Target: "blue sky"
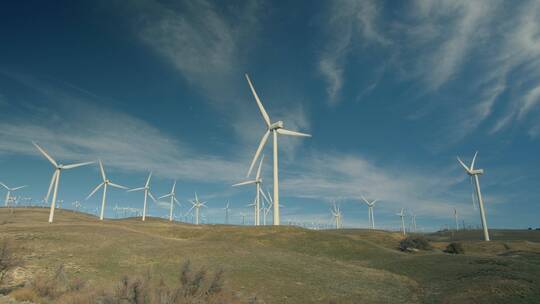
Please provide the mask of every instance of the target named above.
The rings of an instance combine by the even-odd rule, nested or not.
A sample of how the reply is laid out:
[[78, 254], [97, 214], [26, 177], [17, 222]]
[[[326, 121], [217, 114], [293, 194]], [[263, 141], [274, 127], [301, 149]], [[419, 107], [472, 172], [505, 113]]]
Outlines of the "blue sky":
[[[481, 181], [490, 227], [539, 227], [540, 167], [540, 5], [539, 1], [506, 2], [502, 1], [365, 1], [297, 2], [289, 4], [272, 1], [219, 2], [119, 1], [63, 2], [21, 1], [0, 3], [0, 180], [10, 185], [30, 184], [20, 195], [41, 199], [45, 194], [53, 169], [30, 143], [35, 139], [61, 163], [102, 159], [112, 181], [131, 187], [142, 187], [149, 169], [154, 171], [153, 192], [161, 196], [170, 190], [173, 180], [178, 179], [178, 196], [185, 211], [196, 190], [208, 204], [207, 217], [214, 222], [224, 221], [222, 208], [228, 199], [233, 207], [231, 221], [240, 222], [239, 212], [252, 213], [245, 205], [254, 197], [252, 188], [230, 188], [231, 184], [242, 180], [265, 127], [243, 74], [248, 72], [272, 119], [284, 121], [287, 128], [313, 134], [312, 139], [280, 138], [282, 221], [330, 223], [329, 203], [335, 199], [342, 205], [344, 226], [367, 227], [367, 210], [359, 195], [381, 200], [375, 209], [376, 226], [395, 229], [400, 223], [396, 214], [402, 207], [417, 214], [418, 225], [428, 230], [451, 224], [454, 206], [468, 224], [479, 225], [479, 213], [472, 208], [469, 179], [456, 162], [456, 154], [469, 161], [476, 150], [480, 151], [477, 165], [486, 171]], [[65, 205], [79, 199], [91, 211], [98, 205], [100, 194], [84, 202], [84, 197], [99, 183], [98, 168], [94, 166], [64, 172], [59, 194]], [[110, 191], [106, 216], [113, 216], [112, 206], [141, 208], [142, 194]], [[271, 188], [270, 144], [263, 172], [265, 188]], [[149, 215], [164, 216], [168, 210], [151, 203]]]

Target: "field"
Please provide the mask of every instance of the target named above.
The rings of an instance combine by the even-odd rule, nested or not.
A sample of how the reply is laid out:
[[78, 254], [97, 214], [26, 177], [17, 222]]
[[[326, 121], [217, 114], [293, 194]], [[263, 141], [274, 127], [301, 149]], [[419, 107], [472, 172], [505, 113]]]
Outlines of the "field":
[[[53, 225], [47, 223], [48, 209], [36, 208], [0, 208], [0, 239], [13, 245], [15, 255], [24, 261], [16, 273], [20, 280], [30, 280], [38, 274], [52, 273], [62, 264], [69, 275], [80, 277], [95, 286], [103, 286], [119, 280], [123, 275], [142, 274], [149, 271], [161, 275], [166, 282], [172, 282], [178, 277], [181, 264], [189, 259], [195, 266], [213, 270], [224, 269], [226, 287], [246, 298], [256, 297], [260, 303], [540, 303], [540, 231], [492, 230], [493, 242], [480, 242], [481, 231], [450, 232], [427, 235], [436, 249], [407, 254], [398, 250], [400, 233], [357, 229], [314, 231], [293, 227], [259, 227], [212, 225], [197, 226], [150, 218], [144, 223], [137, 218], [100, 221], [94, 216], [58, 209]], [[462, 241], [466, 254], [454, 255], [442, 251], [451, 240]]]

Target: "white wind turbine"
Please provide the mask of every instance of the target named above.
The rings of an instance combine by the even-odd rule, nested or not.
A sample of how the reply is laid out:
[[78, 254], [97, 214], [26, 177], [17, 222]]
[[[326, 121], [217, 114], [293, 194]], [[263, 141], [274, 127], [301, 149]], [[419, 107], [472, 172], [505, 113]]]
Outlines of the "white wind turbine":
[[72, 169], [78, 167], [95, 163], [93, 162], [86, 162], [67, 165], [59, 164], [43, 149], [37, 143], [33, 142], [33, 144], [51, 163], [54, 166], [55, 170], [51, 179], [50, 186], [49, 186], [47, 194], [45, 198], [45, 202], [47, 202], [52, 190], [53, 194], [51, 203], [49, 219], [49, 223], [53, 222], [56, 201], [58, 189], [59, 182], [62, 170]]
[[367, 204], [368, 208], [368, 215], [369, 223], [371, 227], [371, 229], [375, 229], [374, 220], [373, 208], [375, 204], [378, 200], [368, 201], [363, 195], [362, 197], [363, 201]]
[[262, 179], [260, 175], [261, 175], [261, 170], [264, 159], [264, 155], [263, 155], [260, 160], [255, 179], [253, 180], [246, 181], [242, 182], [232, 185], [233, 187], [252, 184], [255, 184], [256, 188], [256, 194], [254, 203], [255, 215], [255, 224], [256, 226], [260, 225], [260, 194], [264, 194], [261, 189]]
[[458, 214], [456, 208], [454, 208], [454, 218], [456, 227], [456, 231], [460, 230], [459, 229], [458, 220]]
[[264, 201], [266, 201], [266, 205], [263, 204], [263, 225], [266, 225], [267, 219], [266, 221], [268, 213], [271, 211], [273, 204], [272, 198], [269, 192], [267, 197], [264, 193], [265, 192], [261, 192], [262, 196], [263, 194]]
[[334, 218], [335, 222], [335, 227], [336, 229], [340, 229], [342, 226], [341, 222], [342, 218], [342, 214], [340, 208], [334, 201], [332, 209], [330, 210]]
[[200, 207], [204, 207], [206, 208], [208, 207], [204, 204], [207, 202], [200, 202], [198, 196], [196, 192], [195, 195], [195, 201], [191, 200], [190, 201], [193, 205], [190, 210], [189, 208], [188, 215], [194, 208], [195, 210], [195, 224], [198, 225], [199, 223], [199, 221]]
[[456, 157], [458, 161], [465, 170], [468, 175], [473, 179], [474, 179], [474, 183], [476, 188], [476, 193], [480, 209], [481, 220], [483, 229], [484, 237], [485, 241], [490, 241], [486, 218], [485, 213], [480, 187], [479, 179], [479, 175], [483, 175], [484, 171], [483, 169], [475, 169], [474, 166], [478, 151], [474, 155], [470, 167], [467, 167], [459, 157]]
[[162, 196], [157, 199], [160, 199], [170, 197], [170, 208], [169, 221], [172, 221], [173, 219], [173, 207], [174, 203], [178, 204], [179, 208], [180, 207], [180, 203], [179, 202], [176, 198], [175, 189], [176, 183], [176, 179], [173, 184], [172, 189], [170, 193]]
[[150, 172], [144, 187], [136, 188], [127, 191], [129, 192], [144, 191], [144, 200], [142, 217], [142, 221], [145, 221], [147, 206], [147, 197], [150, 196], [150, 197], [153, 201], [157, 203], [156, 199], [155, 198], [150, 191], [150, 181], [152, 176], [152, 172]]
[[245, 75], [251, 90], [255, 98], [260, 111], [267, 127], [267, 130], [263, 136], [257, 149], [249, 169], [247, 176], [250, 175], [255, 163], [268, 139], [271, 132], [273, 136], [273, 192], [274, 209], [273, 216], [274, 218], [273, 225], [280, 225], [279, 200], [279, 186], [278, 163], [278, 134], [303, 137], [311, 137], [311, 135], [289, 130], [283, 128], [283, 121], [279, 121], [272, 123], [269, 116], [263, 106], [248, 75]]
[[87, 201], [93, 194], [94, 194], [103, 186], [102, 202], [100, 216], [100, 220], [104, 220], [104, 213], [106, 202], [106, 198], [108, 186], [110, 186], [116, 188], [127, 190], [128, 188], [124, 186], [113, 183], [108, 179], [105, 172], [104, 167], [101, 160], [99, 160], [99, 164], [102, 180], [102, 182], [96, 186], [93, 190], [86, 198]]
[[402, 208], [400, 212], [401, 213], [395, 214], [399, 216], [400, 216], [401, 220], [401, 230], [403, 235], [405, 236], [406, 234], [404, 220], [405, 215], [404, 213], [404, 209]]
[[227, 200], [227, 203], [224, 209], [223, 207], [223, 210], [225, 210], [225, 224], [229, 225], [229, 213], [230, 207], [229, 209], [230, 204]]
[[7, 192], [5, 200], [5, 206], [7, 207], [10, 200], [11, 194], [11, 192], [13, 192], [20, 189], [27, 187], [27, 185], [11, 188], [5, 185], [4, 183], [0, 182], [0, 185], [4, 187], [7, 191]]

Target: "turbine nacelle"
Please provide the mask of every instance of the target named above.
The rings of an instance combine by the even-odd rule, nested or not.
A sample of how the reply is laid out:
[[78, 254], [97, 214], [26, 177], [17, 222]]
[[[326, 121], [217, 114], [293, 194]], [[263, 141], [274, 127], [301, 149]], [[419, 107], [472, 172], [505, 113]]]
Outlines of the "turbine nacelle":
[[278, 121], [274, 123], [269, 126], [269, 130], [273, 130], [280, 129], [284, 127], [284, 125], [283, 121]]

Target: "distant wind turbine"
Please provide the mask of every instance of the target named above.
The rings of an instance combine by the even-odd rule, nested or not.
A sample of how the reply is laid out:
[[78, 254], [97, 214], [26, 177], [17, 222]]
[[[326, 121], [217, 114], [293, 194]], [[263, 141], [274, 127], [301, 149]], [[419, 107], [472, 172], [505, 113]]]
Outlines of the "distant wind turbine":
[[248, 75], [246, 74], [246, 78], [256, 101], [267, 128], [267, 130], [263, 136], [257, 149], [247, 174], [248, 178], [249, 177], [257, 159], [266, 143], [271, 132], [273, 136], [273, 192], [274, 209], [273, 216], [274, 218], [273, 225], [280, 225], [279, 194], [279, 185], [278, 162], [278, 134], [283, 135], [306, 137], [311, 137], [311, 135], [289, 130], [283, 128], [283, 121], [279, 121], [272, 123], [269, 116], [263, 106]]
[[342, 218], [342, 214], [340, 209], [338, 205], [334, 202], [331, 210], [331, 214], [333, 215], [335, 222], [335, 228], [338, 229], [342, 228], [342, 224], [341, 222]]
[[4, 183], [0, 182], [0, 185], [4, 187], [7, 191], [5, 201], [5, 206], [7, 207], [10, 200], [11, 194], [11, 192], [13, 192], [20, 189], [27, 187], [27, 185], [11, 188], [5, 185]]
[[261, 170], [264, 159], [264, 155], [263, 155], [260, 160], [255, 179], [253, 180], [246, 181], [242, 182], [232, 185], [233, 187], [252, 184], [255, 184], [256, 188], [256, 194], [254, 204], [253, 202], [254, 206], [255, 216], [254, 214], [255, 219], [254, 223], [256, 226], [260, 225], [260, 195], [262, 192], [261, 188], [262, 180], [260, 176], [261, 174]]
[[49, 223], [53, 222], [55, 206], [56, 202], [57, 195], [59, 182], [62, 170], [72, 169], [78, 167], [79, 167], [95, 163], [93, 162], [86, 162], [67, 165], [59, 164], [43, 149], [37, 143], [33, 142], [33, 144], [49, 161], [55, 168], [45, 200], [47, 202], [52, 190], [53, 194], [51, 203], [49, 219]]
[[400, 212], [401, 213], [395, 214], [398, 215], [401, 219], [401, 230], [403, 235], [405, 236], [406, 234], [404, 220], [405, 215], [404, 213], [404, 209], [402, 208]]
[[196, 192], [195, 194], [195, 200], [190, 200], [193, 206], [192, 207], [188, 212], [188, 213], [195, 209], [195, 224], [198, 225], [199, 223], [200, 207], [204, 207], [206, 208], [208, 207], [204, 204], [207, 202], [200, 202], [198, 196]]
[[173, 209], [174, 203], [178, 204], [179, 208], [180, 207], [180, 203], [179, 202], [176, 198], [175, 189], [176, 183], [176, 179], [173, 184], [172, 189], [170, 193], [162, 196], [158, 198], [160, 199], [168, 197], [170, 197], [170, 206], [169, 221], [172, 221], [173, 219]]
[[375, 229], [374, 220], [373, 208], [375, 204], [378, 200], [376, 200], [368, 201], [363, 195], [362, 197], [363, 201], [368, 205], [368, 215], [369, 223], [371, 227], [371, 229]]
[[150, 172], [144, 187], [137, 188], [133, 189], [127, 191], [129, 192], [142, 191], [144, 191], [144, 200], [142, 217], [142, 221], [145, 221], [147, 206], [147, 197], [150, 196], [150, 197], [153, 201], [157, 203], [157, 202], [155, 198], [150, 191], [150, 181], [152, 176], [152, 172]]
[[456, 227], [456, 231], [460, 230], [459, 229], [458, 220], [458, 214], [456, 208], [454, 208], [454, 218]]
[[223, 207], [223, 210], [225, 210], [225, 224], [229, 225], [229, 213], [230, 207], [229, 209], [230, 204], [228, 201], [224, 209]]
[[458, 156], [457, 159], [458, 161], [465, 170], [468, 175], [473, 179], [474, 179], [474, 183], [476, 188], [476, 193], [478, 201], [480, 208], [481, 221], [483, 229], [484, 237], [484, 241], [490, 241], [489, 232], [488, 230], [486, 218], [480, 186], [479, 179], [479, 175], [483, 175], [484, 171], [483, 169], [475, 169], [474, 166], [478, 151], [474, 155], [470, 167], [466, 166]]
[[100, 216], [100, 220], [104, 220], [104, 213], [106, 202], [106, 198], [108, 186], [110, 186], [116, 188], [127, 190], [128, 188], [124, 186], [113, 183], [108, 179], [105, 172], [104, 167], [101, 160], [99, 160], [99, 164], [102, 180], [102, 182], [96, 186], [93, 190], [86, 198], [87, 201], [93, 194], [94, 194], [103, 186], [102, 202]]

